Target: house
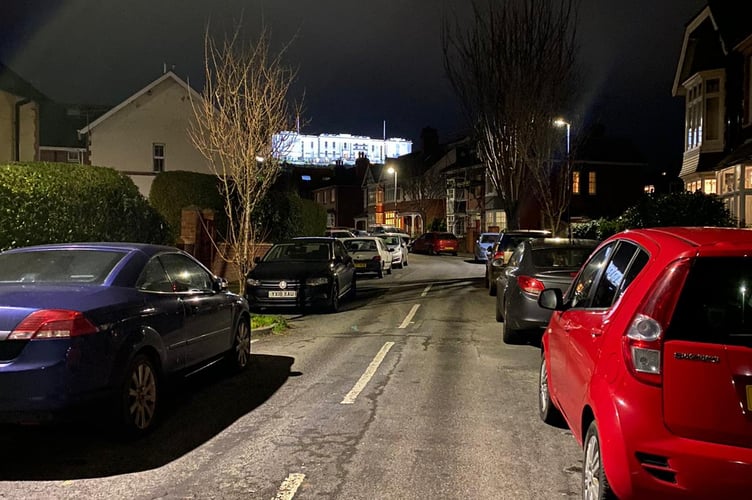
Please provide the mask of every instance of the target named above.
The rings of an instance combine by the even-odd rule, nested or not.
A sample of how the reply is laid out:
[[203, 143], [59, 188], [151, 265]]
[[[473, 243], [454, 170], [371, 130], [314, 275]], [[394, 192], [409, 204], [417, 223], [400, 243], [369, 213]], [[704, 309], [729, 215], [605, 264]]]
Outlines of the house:
[[0, 63], [0, 162], [19, 161], [35, 161], [39, 159], [40, 111], [40, 104], [48, 99], [30, 84], [6, 66]]
[[630, 139], [608, 135], [603, 125], [595, 124], [586, 132], [586, 136], [575, 152], [572, 165], [570, 193], [571, 197], [568, 216], [573, 222], [592, 220], [600, 218], [615, 218], [637, 202], [645, 194], [649, 178], [649, 165], [643, 154]]
[[154, 177], [162, 171], [179, 170], [203, 173], [212, 173], [206, 160], [193, 145], [188, 133], [190, 123], [195, 119], [191, 100], [203, 99], [198, 93], [170, 70], [83, 128], [78, 132], [85, 137], [91, 164], [111, 167], [130, 176], [143, 194], [148, 196]]
[[719, 195], [742, 228], [752, 223], [752, 22], [752, 5], [748, 2], [734, 2], [712, 0], [686, 24], [682, 47], [673, 83], [672, 94], [685, 100], [684, 154], [679, 176], [687, 190]]
[[327, 212], [327, 227], [342, 227], [355, 228], [355, 219], [361, 212], [363, 204], [363, 192], [360, 186], [356, 167], [347, 167], [343, 165], [337, 165], [333, 168], [331, 177], [327, 185], [313, 190], [312, 195], [314, 200], [325, 208]]
[[445, 222], [445, 185], [442, 170], [445, 165], [439, 161], [444, 157], [445, 147], [438, 142], [438, 136], [435, 129], [428, 127], [421, 132], [422, 149], [387, 161], [384, 165], [369, 165], [365, 172], [361, 186], [363, 190], [364, 215], [356, 221], [356, 228], [367, 228], [374, 225], [385, 225], [397, 227], [414, 237], [429, 229], [432, 223]]

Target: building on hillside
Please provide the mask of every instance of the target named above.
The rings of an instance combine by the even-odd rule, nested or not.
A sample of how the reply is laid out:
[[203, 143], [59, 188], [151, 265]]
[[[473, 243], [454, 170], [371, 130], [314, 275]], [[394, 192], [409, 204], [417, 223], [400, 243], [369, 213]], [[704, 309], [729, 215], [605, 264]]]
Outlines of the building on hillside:
[[712, 0], [686, 25], [682, 47], [672, 88], [672, 94], [685, 99], [684, 151], [680, 177], [686, 190], [720, 195], [741, 228], [752, 225], [752, 21], [752, 5], [748, 2], [732, 2]]
[[191, 99], [203, 99], [198, 93], [171, 71], [167, 72], [83, 128], [78, 131], [85, 138], [91, 164], [113, 168], [130, 176], [143, 195], [148, 196], [154, 178], [159, 172], [179, 170], [211, 174], [208, 163], [191, 142], [188, 131], [194, 115]]
[[286, 132], [275, 135], [275, 151], [283, 151], [279, 159], [292, 164], [319, 165], [339, 164], [354, 165], [356, 160], [360, 157], [368, 158], [370, 162], [382, 164], [390, 158], [395, 158], [410, 153], [412, 149], [412, 142], [403, 138], [375, 139], [365, 136], [360, 136], [348, 134], [335, 134], [303, 135], [296, 132]]

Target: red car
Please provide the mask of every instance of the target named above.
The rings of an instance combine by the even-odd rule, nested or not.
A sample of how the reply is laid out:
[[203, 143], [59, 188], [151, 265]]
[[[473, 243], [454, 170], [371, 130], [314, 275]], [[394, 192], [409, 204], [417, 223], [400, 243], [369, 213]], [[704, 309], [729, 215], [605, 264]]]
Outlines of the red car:
[[454, 234], [447, 232], [438, 232], [437, 231], [424, 233], [414, 240], [411, 247], [411, 251], [415, 253], [426, 253], [430, 255], [442, 253], [449, 253], [456, 256], [458, 251], [458, 239]]
[[543, 337], [539, 390], [539, 408], [542, 419], [551, 424], [563, 417], [583, 449], [582, 498], [752, 498], [752, 230], [716, 228], [659, 228], [624, 231], [602, 242], [585, 263], [565, 295], [558, 289], [543, 290], [538, 304], [554, 311]]

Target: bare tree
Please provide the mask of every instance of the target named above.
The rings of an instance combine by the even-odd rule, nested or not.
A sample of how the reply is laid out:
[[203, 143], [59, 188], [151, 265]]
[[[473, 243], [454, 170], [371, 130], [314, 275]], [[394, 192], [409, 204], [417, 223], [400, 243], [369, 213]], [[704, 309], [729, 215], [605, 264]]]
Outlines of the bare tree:
[[[459, 21], [445, 21], [442, 32], [442, 44], [446, 72], [477, 137], [479, 158], [485, 164], [492, 183], [503, 201], [509, 228], [518, 228], [520, 203], [529, 186], [534, 186], [532, 194], [550, 198], [544, 182], [545, 170], [551, 171], [552, 139], [556, 133], [552, 123], [556, 115], [561, 112], [571, 94], [576, 52], [575, 33], [577, 0], [488, 0], [484, 5], [474, 1], [472, 19], [467, 28]], [[569, 202], [567, 198], [542, 203], [542, 210], [558, 214], [556, 206]]]
[[427, 220], [429, 208], [436, 204], [437, 200], [443, 200], [446, 196], [446, 183], [444, 177], [438, 168], [431, 168], [424, 171], [421, 164], [417, 163], [406, 163], [401, 166], [403, 170], [403, 174], [399, 181], [403, 192], [403, 197], [410, 208], [420, 214], [425, 229], [430, 221]]
[[221, 43], [214, 40], [207, 29], [205, 37], [205, 71], [206, 83], [201, 100], [193, 100], [195, 119], [189, 132], [194, 145], [206, 159], [211, 169], [219, 179], [228, 223], [225, 246], [216, 245], [222, 259], [235, 266], [239, 274], [241, 294], [245, 288], [245, 276], [252, 266], [252, 260], [261, 237], [267, 231], [255, 224], [252, 216], [254, 209], [264, 197], [279, 173], [281, 157], [290, 145], [286, 131], [293, 130], [293, 113], [288, 100], [288, 93], [296, 73], [281, 62], [286, 46], [276, 55], [270, 54], [270, 38], [267, 30], [263, 28], [257, 39], [249, 43], [241, 41], [240, 30], [236, 29], [233, 36], [224, 38]]

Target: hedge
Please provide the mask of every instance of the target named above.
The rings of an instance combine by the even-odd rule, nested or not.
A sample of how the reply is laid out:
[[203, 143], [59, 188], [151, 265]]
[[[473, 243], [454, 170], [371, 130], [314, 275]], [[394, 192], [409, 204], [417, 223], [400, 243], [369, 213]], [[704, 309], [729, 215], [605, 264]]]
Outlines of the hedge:
[[181, 212], [184, 207], [197, 207], [201, 209], [213, 209], [215, 213], [215, 227], [219, 233], [223, 232], [226, 226], [226, 219], [223, 196], [219, 192], [216, 175], [185, 171], [171, 171], [159, 173], [155, 178], [152, 184], [149, 196], [150, 203], [167, 221], [170, 231], [170, 237], [173, 241], [177, 239], [180, 232]]
[[140, 193], [130, 178], [110, 168], [82, 165], [33, 162], [0, 165], [0, 249], [48, 243], [86, 241], [118, 241], [160, 243], [166, 243], [167, 226], [165, 221]]

